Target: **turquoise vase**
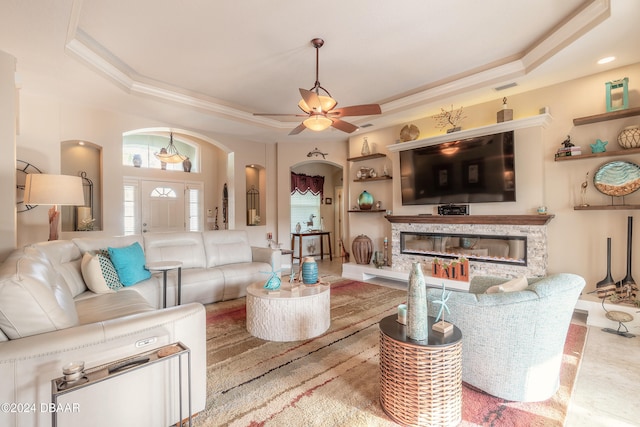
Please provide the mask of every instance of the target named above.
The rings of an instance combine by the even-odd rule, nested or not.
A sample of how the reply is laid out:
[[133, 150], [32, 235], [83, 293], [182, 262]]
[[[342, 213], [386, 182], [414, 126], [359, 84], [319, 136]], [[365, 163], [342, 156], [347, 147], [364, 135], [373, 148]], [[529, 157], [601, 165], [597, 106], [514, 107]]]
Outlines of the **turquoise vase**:
[[374, 200], [372, 195], [365, 190], [359, 195], [358, 200], [358, 206], [360, 210], [371, 210]]
[[412, 264], [409, 277], [407, 301], [407, 325], [406, 336], [414, 340], [421, 341], [428, 339], [428, 318], [427, 311], [426, 284], [420, 263], [416, 262]]
[[313, 257], [305, 257], [302, 266], [302, 280], [304, 284], [316, 284], [318, 281], [318, 266]]

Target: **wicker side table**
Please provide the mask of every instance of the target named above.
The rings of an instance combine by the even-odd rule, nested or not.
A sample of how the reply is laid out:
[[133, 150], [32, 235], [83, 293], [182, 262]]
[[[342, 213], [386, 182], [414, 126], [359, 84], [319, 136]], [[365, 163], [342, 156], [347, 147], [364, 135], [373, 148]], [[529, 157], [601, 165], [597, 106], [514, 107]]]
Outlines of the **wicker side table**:
[[415, 341], [406, 337], [405, 326], [396, 321], [397, 315], [384, 317], [380, 323], [380, 402], [383, 409], [388, 416], [400, 424], [414, 426], [456, 426], [461, 422], [462, 412], [462, 333], [456, 326], [451, 333], [444, 335], [430, 330], [435, 318], [429, 317], [429, 339], [422, 341]]

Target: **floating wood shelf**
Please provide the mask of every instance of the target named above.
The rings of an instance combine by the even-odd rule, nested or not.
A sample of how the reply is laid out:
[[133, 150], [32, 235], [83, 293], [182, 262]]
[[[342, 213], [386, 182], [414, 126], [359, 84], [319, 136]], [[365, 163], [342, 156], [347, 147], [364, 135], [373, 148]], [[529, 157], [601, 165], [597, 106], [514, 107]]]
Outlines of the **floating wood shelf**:
[[635, 210], [640, 209], [640, 205], [591, 205], [587, 206], [575, 206], [573, 210]]
[[618, 150], [599, 153], [592, 153], [579, 155], [575, 156], [571, 156], [555, 157], [555, 161], [577, 160], [591, 158], [608, 157], [625, 155], [640, 154], [640, 148], [631, 148], [629, 149], [622, 149]]
[[347, 161], [353, 161], [355, 162], [360, 161], [364, 161], [373, 159], [386, 157], [386, 155], [382, 153], [375, 153], [370, 155], [347, 158]]
[[358, 179], [354, 179], [353, 182], [357, 182], [374, 181], [390, 180], [393, 178], [390, 176], [379, 176], [381, 177], [370, 178]]
[[410, 223], [445, 224], [488, 224], [511, 225], [546, 225], [555, 215], [386, 215], [385, 218], [392, 223]]
[[354, 210], [348, 210], [348, 212], [353, 213], [373, 213], [386, 212], [386, 210], [382, 209], [361, 210], [356, 209]]
[[640, 115], [640, 107], [619, 110], [595, 115], [578, 118], [574, 118], [573, 121], [574, 126], [578, 126], [622, 118], [630, 117]]

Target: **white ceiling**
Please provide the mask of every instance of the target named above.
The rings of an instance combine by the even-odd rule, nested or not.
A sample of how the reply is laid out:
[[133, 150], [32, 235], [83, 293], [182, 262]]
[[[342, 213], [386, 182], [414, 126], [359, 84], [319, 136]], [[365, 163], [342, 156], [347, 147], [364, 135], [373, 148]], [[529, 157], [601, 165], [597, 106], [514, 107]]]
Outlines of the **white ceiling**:
[[[311, 89], [315, 80], [315, 51], [309, 41], [316, 36], [326, 40], [320, 51], [320, 82], [342, 106], [380, 102], [383, 114], [378, 116], [346, 118], [355, 125], [374, 124], [368, 130], [399, 124], [433, 114], [453, 101], [467, 105], [488, 101], [613, 68], [640, 62], [640, 0], [524, 0], [442, 1], [326, 0], [319, 2], [246, 0], [233, 2], [201, 0], [2, 0], [0, 7], [0, 49], [17, 57], [19, 81], [23, 92], [58, 97], [62, 100], [143, 116], [178, 127], [264, 142], [345, 138], [349, 136], [334, 129], [318, 133], [307, 130], [294, 137], [286, 136], [299, 120], [253, 116], [253, 112], [298, 113], [299, 88]], [[614, 54], [618, 60], [606, 66], [597, 66], [596, 59]], [[514, 87], [500, 92], [494, 88], [516, 82]]]

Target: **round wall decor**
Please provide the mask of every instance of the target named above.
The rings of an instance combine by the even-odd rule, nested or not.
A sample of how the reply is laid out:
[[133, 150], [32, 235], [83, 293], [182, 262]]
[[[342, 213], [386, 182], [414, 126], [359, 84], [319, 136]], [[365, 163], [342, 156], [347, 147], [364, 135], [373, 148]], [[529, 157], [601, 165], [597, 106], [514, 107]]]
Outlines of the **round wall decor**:
[[596, 172], [594, 176], [594, 186], [602, 193], [611, 196], [624, 196], [632, 193], [636, 191], [640, 188], [640, 166], [634, 163], [626, 161], [612, 161], [601, 166]]
[[42, 173], [40, 169], [33, 165], [25, 161], [17, 159], [16, 162], [16, 204], [18, 213], [27, 211], [33, 209], [38, 205], [32, 205], [24, 204], [24, 195], [26, 176], [27, 174]]

